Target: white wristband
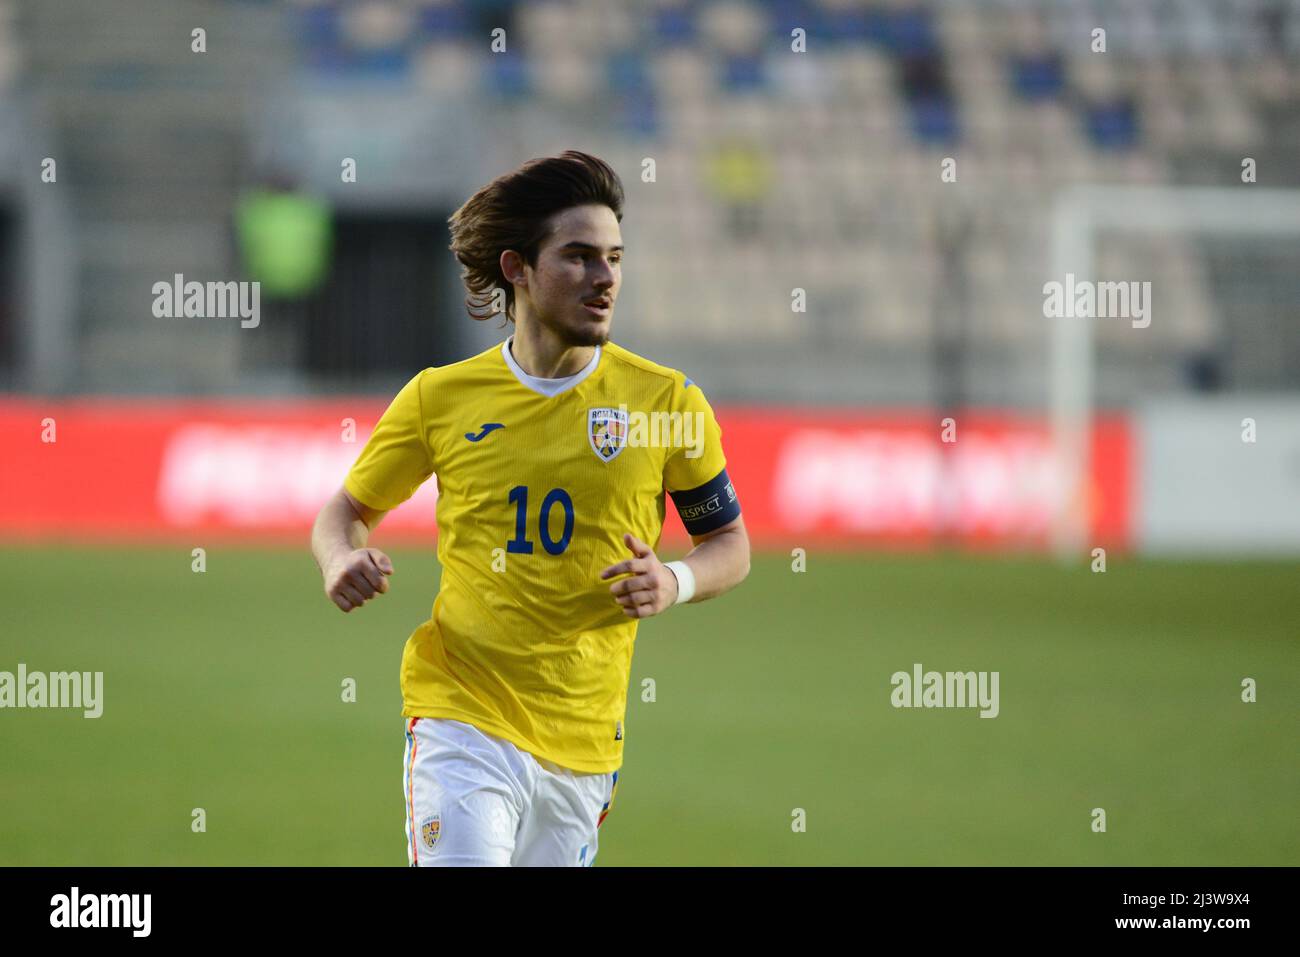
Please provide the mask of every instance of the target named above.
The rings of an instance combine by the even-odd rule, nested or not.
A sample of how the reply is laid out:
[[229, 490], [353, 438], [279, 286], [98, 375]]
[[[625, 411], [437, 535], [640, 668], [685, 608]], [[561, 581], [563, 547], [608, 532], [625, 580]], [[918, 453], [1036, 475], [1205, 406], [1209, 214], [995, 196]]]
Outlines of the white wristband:
[[678, 582], [678, 594], [674, 604], [689, 602], [695, 593], [696, 585], [694, 573], [684, 561], [672, 561], [664, 564], [672, 571]]

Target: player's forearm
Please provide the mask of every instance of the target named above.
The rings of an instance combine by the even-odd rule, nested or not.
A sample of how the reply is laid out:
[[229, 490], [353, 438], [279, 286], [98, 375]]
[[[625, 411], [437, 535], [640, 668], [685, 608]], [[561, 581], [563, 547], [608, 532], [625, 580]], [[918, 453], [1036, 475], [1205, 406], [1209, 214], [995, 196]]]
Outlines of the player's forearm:
[[689, 566], [695, 578], [695, 593], [691, 601], [696, 602], [716, 597], [736, 586], [748, 575], [750, 567], [750, 548], [747, 535], [743, 529], [732, 531], [717, 535], [699, 544], [683, 559]]
[[314, 524], [312, 534], [312, 551], [318, 566], [323, 574], [334, 558], [348, 554], [357, 549], [366, 547], [370, 528], [342, 494], [337, 494], [319, 512]]

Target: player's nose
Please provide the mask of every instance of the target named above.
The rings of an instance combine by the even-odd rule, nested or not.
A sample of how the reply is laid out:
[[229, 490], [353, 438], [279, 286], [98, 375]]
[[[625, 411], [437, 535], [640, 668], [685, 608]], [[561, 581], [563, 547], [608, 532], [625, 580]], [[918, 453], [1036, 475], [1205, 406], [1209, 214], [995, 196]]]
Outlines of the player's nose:
[[599, 291], [606, 291], [615, 284], [617, 277], [614, 267], [606, 259], [602, 258], [592, 266], [593, 271], [592, 282]]

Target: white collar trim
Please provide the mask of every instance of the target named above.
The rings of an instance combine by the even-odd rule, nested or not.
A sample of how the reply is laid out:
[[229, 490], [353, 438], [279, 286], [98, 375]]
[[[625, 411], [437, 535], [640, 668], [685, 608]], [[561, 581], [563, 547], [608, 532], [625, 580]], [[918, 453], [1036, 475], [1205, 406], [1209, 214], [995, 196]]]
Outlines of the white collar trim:
[[595, 370], [601, 357], [602, 347], [597, 344], [593, 357], [585, 367], [575, 374], [560, 378], [543, 378], [530, 375], [521, 369], [511, 352], [510, 345], [514, 338], [513, 333], [502, 345], [501, 350], [506, 364], [510, 370], [523, 385], [544, 396], [551, 397], [575, 387]]

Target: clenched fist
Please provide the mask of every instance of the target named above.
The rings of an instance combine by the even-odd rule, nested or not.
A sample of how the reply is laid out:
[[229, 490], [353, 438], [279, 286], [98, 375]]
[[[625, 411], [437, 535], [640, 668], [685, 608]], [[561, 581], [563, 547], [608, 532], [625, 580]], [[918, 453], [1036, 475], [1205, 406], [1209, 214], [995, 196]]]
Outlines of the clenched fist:
[[326, 595], [345, 613], [362, 605], [377, 594], [387, 593], [389, 586], [387, 578], [395, 569], [389, 557], [377, 548], [367, 547], [349, 551], [341, 549], [327, 567], [323, 576]]

